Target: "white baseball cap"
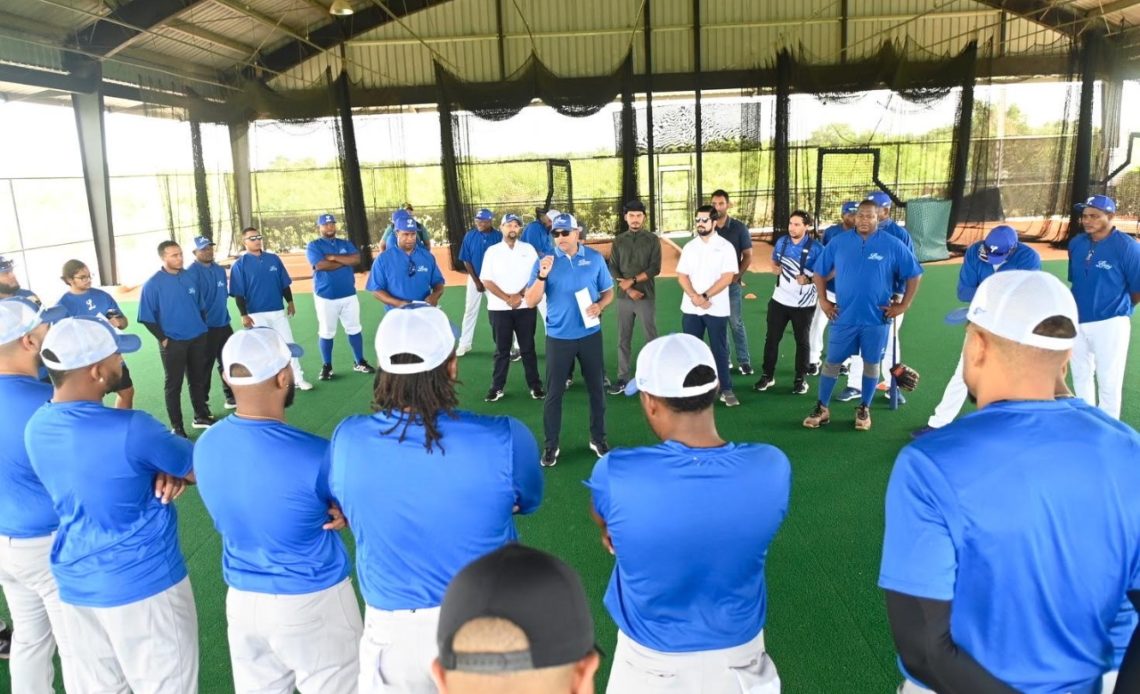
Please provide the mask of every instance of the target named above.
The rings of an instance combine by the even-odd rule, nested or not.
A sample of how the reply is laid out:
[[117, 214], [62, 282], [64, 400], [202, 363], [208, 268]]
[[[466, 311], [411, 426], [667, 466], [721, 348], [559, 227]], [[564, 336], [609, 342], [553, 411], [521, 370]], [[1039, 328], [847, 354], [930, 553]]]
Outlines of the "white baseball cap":
[[[625, 394], [631, 396], [641, 391], [661, 398], [685, 398], [705, 394], [719, 387], [719, 382], [716, 376], [716, 362], [710, 349], [706, 343], [691, 335], [680, 333], [656, 338], [643, 347], [637, 358], [635, 377], [626, 387]], [[710, 383], [693, 386], [684, 386], [684, 381], [694, 368], [703, 365], [710, 367], [715, 375]]]
[[48, 333], [41, 348], [40, 356], [46, 366], [55, 371], [68, 371], [92, 365], [116, 353], [124, 354], [138, 351], [141, 347], [141, 341], [138, 335], [119, 333], [103, 317], [79, 316], [66, 318], [57, 322]]
[[548, 221], [552, 222], [562, 213], [555, 209], [551, 209], [546, 212], [545, 215]]
[[[222, 351], [222, 360], [225, 380], [231, 385], [236, 386], [254, 385], [265, 381], [275, 376], [290, 363], [290, 359], [302, 357], [305, 351], [296, 344], [288, 343], [273, 329], [266, 327], [254, 327], [233, 334], [226, 342]], [[230, 372], [233, 365], [240, 365], [250, 372], [249, 376], [231, 376]]]
[[0, 300], [0, 345], [7, 344], [23, 337], [31, 332], [42, 323], [54, 323], [67, 316], [67, 311], [63, 306], [58, 306], [48, 309], [25, 298], [16, 297]]
[[981, 283], [967, 312], [967, 320], [995, 335], [1028, 346], [1057, 351], [1071, 349], [1076, 339], [1042, 336], [1033, 332], [1044, 320], [1057, 316], [1069, 317], [1075, 328], [1079, 323], [1077, 307], [1071, 291], [1056, 277], [1045, 271], [1011, 270], [996, 273]]
[[[455, 349], [457, 338], [455, 330], [443, 311], [424, 302], [414, 302], [403, 307], [390, 309], [381, 321], [374, 341], [380, 369], [388, 373], [405, 375], [430, 371], [447, 361]], [[392, 362], [393, 357], [401, 354], [410, 354], [420, 357], [422, 361], [416, 363], [396, 364]]]

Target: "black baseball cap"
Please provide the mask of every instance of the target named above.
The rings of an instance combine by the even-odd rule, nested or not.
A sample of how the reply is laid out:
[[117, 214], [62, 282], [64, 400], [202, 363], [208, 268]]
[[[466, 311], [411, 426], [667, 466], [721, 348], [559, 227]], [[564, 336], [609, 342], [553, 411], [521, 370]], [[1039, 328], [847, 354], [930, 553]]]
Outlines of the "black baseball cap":
[[[593, 620], [579, 575], [562, 561], [544, 552], [518, 544], [509, 544], [476, 560], [456, 574], [447, 590], [442, 603], [437, 635], [440, 662], [444, 670], [491, 674], [522, 671], [567, 665], [576, 662], [596, 650]], [[497, 618], [511, 622], [526, 635], [529, 648], [521, 651], [482, 653], [453, 651], [454, 636], [464, 625], [478, 618]]]
[[646, 213], [646, 209], [642, 201], [634, 199], [626, 202], [624, 206], [624, 211], [628, 212], [634, 211]]

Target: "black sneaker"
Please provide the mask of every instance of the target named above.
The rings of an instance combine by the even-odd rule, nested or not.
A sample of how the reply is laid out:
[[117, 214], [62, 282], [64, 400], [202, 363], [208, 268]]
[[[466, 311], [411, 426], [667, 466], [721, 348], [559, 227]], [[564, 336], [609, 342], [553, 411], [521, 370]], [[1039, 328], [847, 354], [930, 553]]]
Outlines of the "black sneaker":
[[566, 383], [565, 384], [567, 389], [571, 388], [574, 382], [572, 377], [566, 379]]
[[177, 426], [171, 428], [171, 433], [179, 437], [188, 439], [189, 438], [183, 426]]
[[509, 357], [511, 362], [516, 362], [521, 361], [522, 358], [521, 351], [516, 349], [511, 351]]
[[753, 389], [758, 392], [762, 392], [767, 390], [775, 384], [775, 381], [773, 377], [766, 375], [762, 375], [758, 381], [754, 384]]
[[840, 375], [844, 376], [849, 374], [850, 367], [848, 363], [845, 363], [840, 366]]
[[530, 389], [530, 394], [532, 399], [539, 400], [544, 400], [546, 393], [542, 386], [537, 386]]
[[225, 409], [236, 409], [236, 400], [231, 396], [225, 398], [224, 405]]
[[491, 388], [487, 393], [484, 399], [487, 402], [492, 402], [496, 401], [500, 399], [504, 396], [504, 390]]
[[332, 380], [331, 379], [334, 373], [333, 368], [331, 364], [323, 364], [319, 376], [319, 380], [324, 381]]
[[808, 392], [809, 388], [808, 384], [802, 379], [797, 379], [794, 383], [792, 393], [798, 395], [806, 394]]
[[198, 429], [206, 429], [213, 425], [217, 422], [216, 418], [209, 416], [196, 416], [192, 422], [192, 427]]
[[808, 365], [807, 372], [806, 376], [818, 376], [820, 373], [821, 365], [818, 363], [812, 363]]
[[[375, 374], [375, 368], [366, 360], [362, 360], [354, 364], [353, 371], [366, 374]], [[322, 367], [322, 377], [324, 372]], [[331, 365], [330, 368], [329, 366], [331, 376]], [[321, 380], [327, 380], [326, 378]]]
[[610, 450], [610, 447], [604, 439], [599, 441], [590, 441], [589, 446], [592, 451], [600, 458], [607, 454]]
[[608, 377], [604, 377], [603, 384], [603, 389], [606, 393], [611, 390], [612, 386], [611, 382]]
[[741, 365], [739, 371], [741, 375], [748, 376], [755, 374], [753, 367], [749, 364], [745, 363]]
[[6, 627], [0, 630], [0, 659], [6, 660], [9, 659], [11, 646], [12, 632], [10, 628]]
[[624, 394], [627, 385], [627, 381], [620, 379], [613, 384], [608, 390], [609, 395], [620, 395]]
[[558, 456], [561, 450], [557, 448], [545, 448], [540, 459], [540, 465], [543, 467], [552, 467], [556, 465]]

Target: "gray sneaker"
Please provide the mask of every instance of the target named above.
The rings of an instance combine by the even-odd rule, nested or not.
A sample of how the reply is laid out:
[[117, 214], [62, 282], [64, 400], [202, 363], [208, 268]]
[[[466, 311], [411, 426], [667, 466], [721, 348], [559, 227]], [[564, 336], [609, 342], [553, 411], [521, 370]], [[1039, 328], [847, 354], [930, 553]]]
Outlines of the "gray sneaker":
[[725, 391], [721, 393], [719, 400], [728, 407], [732, 407], [740, 405], [740, 401], [739, 400], [733, 391]]

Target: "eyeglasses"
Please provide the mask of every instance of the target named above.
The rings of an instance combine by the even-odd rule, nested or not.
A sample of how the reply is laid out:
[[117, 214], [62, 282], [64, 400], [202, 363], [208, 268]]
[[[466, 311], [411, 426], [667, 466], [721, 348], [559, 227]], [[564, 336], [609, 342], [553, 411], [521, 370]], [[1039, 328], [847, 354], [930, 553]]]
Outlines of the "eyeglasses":
[[407, 276], [412, 277], [416, 274], [417, 270], [416, 264], [413, 260], [409, 258], [408, 266], [407, 271]]
[[695, 217], [695, 222], [700, 223], [707, 223], [711, 221], [711, 217]]
[[248, 241], [259, 241], [263, 239], [262, 235], [252, 235], [247, 237], [243, 240]]
[[77, 274], [72, 277], [73, 280], [89, 280], [92, 278], [90, 274], [83, 275], [81, 274]]
[[553, 230], [550, 232], [553, 237], [568, 237], [574, 230]]

